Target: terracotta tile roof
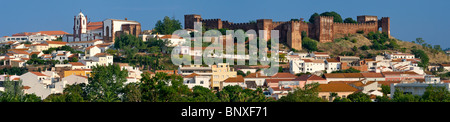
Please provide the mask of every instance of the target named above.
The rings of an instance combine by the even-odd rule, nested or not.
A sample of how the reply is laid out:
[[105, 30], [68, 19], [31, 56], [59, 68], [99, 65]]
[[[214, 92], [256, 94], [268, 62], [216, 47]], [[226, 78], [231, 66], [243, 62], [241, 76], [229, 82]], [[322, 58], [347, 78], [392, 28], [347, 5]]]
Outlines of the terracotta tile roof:
[[450, 80], [441, 80], [441, 82], [446, 83], [450, 83]]
[[102, 29], [103, 27], [103, 22], [89, 22], [87, 26], [87, 30], [93, 30]]
[[326, 52], [314, 52], [315, 55], [328, 55], [328, 53]]
[[450, 64], [439, 64], [444, 67], [449, 67], [450, 65]]
[[323, 78], [316, 75], [302, 75], [297, 77], [292, 81], [300, 81], [315, 80], [325, 80], [323, 81], [327, 80]]
[[98, 53], [94, 56], [98, 57], [102, 57], [111, 56], [110, 54], [104, 53]]
[[11, 50], [13, 51], [9, 51], [9, 53], [16, 54], [24, 54], [29, 55], [29, 53], [25, 51], [17, 50]]
[[319, 87], [319, 92], [355, 92], [359, 90], [347, 84], [337, 83], [335, 84], [320, 84]]
[[274, 75], [270, 78], [289, 78], [293, 79], [297, 77], [298, 76], [293, 75], [295, 74], [287, 73], [278, 73]]
[[301, 59], [305, 61], [303, 62], [316, 63], [324, 63], [324, 61], [323, 60], [319, 60], [305, 59]]
[[17, 33], [12, 35], [13, 37], [16, 36], [26, 36], [38, 34], [35, 32], [20, 32], [22, 33]]
[[293, 79], [266, 79], [266, 81], [265, 79], [266, 83], [277, 83], [281, 81], [293, 81]]
[[48, 44], [33, 44], [30, 46], [48, 46]]
[[81, 75], [77, 75], [75, 76], [86, 78], [87, 79], [89, 77]]
[[364, 76], [362, 77], [369, 78], [374, 78], [385, 77], [380, 73], [360, 73]]
[[356, 81], [349, 83], [352, 84], [358, 87], [363, 87], [369, 85], [373, 83], [375, 83], [375, 81], [369, 81], [364, 84], [362, 81]]
[[39, 31], [39, 33], [47, 35], [60, 35], [69, 34], [69, 33], [62, 31]]
[[80, 43], [93, 43], [99, 41], [103, 41], [99, 39], [95, 39], [97, 40], [87, 41], [79, 41], [69, 42], [69, 44]]
[[38, 76], [48, 76], [40, 72], [30, 72]]
[[374, 59], [363, 59], [367, 62], [376, 61]]
[[340, 62], [338, 59], [334, 58], [329, 58], [325, 60], [327, 60], [327, 62]]
[[68, 42], [56, 41], [46, 41], [47, 44], [55, 44], [66, 45], [67, 43]]
[[262, 73], [259, 72], [255, 72], [257, 73], [251, 73], [244, 78], [269, 78], [269, 76], [264, 76], [260, 74]]
[[85, 66], [83, 63], [79, 62], [69, 62], [69, 64], [71, 64], [73, 66]]
[[103, 21], [98, 21], [100, 22], [90, 22], [86, 25], [89, 26], [102, 26], [103, 25]]
[[198, 74], [194, 73], [191, 74], [184, 77], [185, 78], [194, 78], [196, 76], [200, 76]]
[[21, 87], [24, 89], [30, 89], [32, 87], [26, 86]]
[[364, 78], [364, 76], [360, 73], [327, 73], [329, 74], [324, 74], [326, 78]]
[[223, 81], [224, 82], [244, 82], [244, 79], [242, 75], [237, 75], [237, 77], [230, 77]]
[[287, 87], [280, 87], [282, 88], [278, 87], [269, 87], [271, 88], [275, 91], [290, 91], [293, 89], [289, 87], [285, 88]]
[[94, 46], [90, 46], [85, 49], [86, 50], [88, 50], [92, 48], [97, 47], [95, 44]]
[[404, 72], [382, 72], [382, 73], [384, 76], [389, 75], [398, 75], [405, 74], [416, 75], [420, 75], [416, 73], [411, 71], [406, 71]]

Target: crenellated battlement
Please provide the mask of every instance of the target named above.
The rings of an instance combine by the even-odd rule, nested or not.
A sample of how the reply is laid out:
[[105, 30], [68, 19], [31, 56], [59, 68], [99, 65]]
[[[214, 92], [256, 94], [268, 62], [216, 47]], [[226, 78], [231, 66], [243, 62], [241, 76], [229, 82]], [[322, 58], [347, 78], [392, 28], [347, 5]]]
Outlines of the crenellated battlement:
[[220, 19], [203, 19], [202, 22], [215, 22], [222, 21]]
[[350, 26], [376, 26], [379, 24], [375, 23], [334, 23], [334, 25]]

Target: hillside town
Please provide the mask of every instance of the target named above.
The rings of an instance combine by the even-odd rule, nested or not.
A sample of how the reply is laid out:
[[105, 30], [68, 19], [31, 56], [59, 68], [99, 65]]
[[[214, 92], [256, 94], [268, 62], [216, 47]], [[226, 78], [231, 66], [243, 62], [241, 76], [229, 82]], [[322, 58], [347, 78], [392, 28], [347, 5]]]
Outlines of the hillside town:
[[[278, 100], [287, 95], [310, 84], [318, 84], [318, 97], [326, 101], [333, 102], [336, 97], [345, 98], [356, 93], [362, 93], [370, 96], [371, 101], [376, 101], [377, 97], [386, 97], [393, 99], [395, 90], [401, 90], [405, 93], [421, 96], [425, 93], [427, 87], [431, 85], [445, 87], [446, 90], [450, 90], [450, 80], [444, 79], [429, 72], [438, 70], [441, 74], [450, 71], [450, 64], [433, 64], [424, 68], [420, 65], [421, 59], [410, 53], [398, 52], [384, 52], [371, 57], [366, 57], [342, 55], [332, 55], [328, 52], [313, 51], [309, 52], [303, 52], [281, 49], [277, 51], [281, 57], [275, 60], [279, 63], [280, 70], [272, 76], [266, 75], [261, 69], [270, 67], [266, 65], [238, 65], [226, 63], [219, 63], [211, 65], [200, 64], [166, 66], [156, 69], [149, 69], [147, 65], [136, 65], [136, 63], [125, 63], [120, 61], [128, 54], [111, 53], [112, 50], [118, 50], [116, 42], [127, 34], [146, 42], [153, 39], [167, 41], [166, 47], [174, 50], [158, 51], [165, 54], [176, 54], [193, 56], [202, 56], [202, 52], [206, 47], [199, 49], [186, 45], [187, 40], [180, 36], [166, 34], [154, 33], [150, 30], [141, 30], [141, 22], [125, 19], [106, 19], [102, 21], [92, 22], [81, 12], [74, 16], [72, 33], [56, 30], [50, 31], [44, 30], [37, 32], [22, 32], [0, 38], [0, 46], [2, 50], [0, 57], [0, 69], [22, 68], [28, 70], [20, 74], [11, 74], [7, 72], [0, 74], [0, 91], [6, 91], [2, 82], [8, 81], [21, 81], [23, 92], [27, 94], [34, 94], [44, 100], [53, 94], [63, 94], [67, 85], [82, 84], [89, 84], [93, 67], [102, 66], [117, 65], [128, 73], [125, 84], [140, 83], [144, 73], [154, 77], [158, 72], [182, 77], [183, 84], [192, 90], [195, 86], [200, 86], [216, 92], [222, 91], [226, 86], [238, 86], [244, 89], [254, 90], [261, 89], [266, 98]], [[240, 59], [249, 60], [250, 55], [222, 55], [221, 58]], [[137, 51], [137, 55], [153, 56], [149, 52]], [[188, 34], [197, 30], [184, 28]], [[391, 89], [386, 90], [386, 86]]]

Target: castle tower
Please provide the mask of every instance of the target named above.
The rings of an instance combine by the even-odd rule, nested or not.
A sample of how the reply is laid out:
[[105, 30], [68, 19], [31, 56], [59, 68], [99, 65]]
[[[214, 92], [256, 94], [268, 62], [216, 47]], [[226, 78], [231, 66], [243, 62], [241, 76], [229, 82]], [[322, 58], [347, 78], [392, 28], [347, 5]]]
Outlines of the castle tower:
[[287, 35], [286, 39], [288, 46], [296, 50], [302, 50], [302, 40], [300, 28], [300, 22], [292, 21], [290, 22], [292, 23], [288, 23], [287, 30]]
[[319, 42], [323, 43], [328, 42], [332, 42], [333, 40], [333, 29], [334, 31], [333, 23], [334, 17], [330, 16], [318, 16], [315, 18], [315, 22], [314, 22], [316, 30], [315, 35], [318, 37], [316, 37], [319, 41]]
[[192, 14], [190, 15], [185, 15], [185, 29], [194, 29], [194, 22], [201, 22], [202, 20], [201, 15]]
[[73, 30], [74, 40], [74, 42], [76, 38], [78, 38], [80, 42], [81, 40], [81, 35], [82, 33], [86, 33], [87, 27], [87, 18], [80, 10], [80, 13], [76, 16], [74, 18], [74, 26]]
[[359, 16], [357, 16], [357, 22], [360, 23], [373, 23], [378, 21], [378, 20], [377, 16], [363, 15]]
[[257, 30], [256, 30], [259, 36], [260, 35], [262, 34], [260, 33], [259, 34], [259, 30], [264, 30], [268, 33], [263, 34], [262, 33], [263, 37], [268, 40], [266, 40], [267, 42], [270, 38], [271, 40], [271, 30], [273, 29], [272, 24], [273, 26], [273, 22], [272, 19], [258, 19], [257, 22]]
[[382, 23], [378, 25], [381, 25], [382, 31], [384, 33], [388, 34], [389, 37], [391, 37], [390, 34], [390, 18], [388, 17], [382, 17], [381, 22]]

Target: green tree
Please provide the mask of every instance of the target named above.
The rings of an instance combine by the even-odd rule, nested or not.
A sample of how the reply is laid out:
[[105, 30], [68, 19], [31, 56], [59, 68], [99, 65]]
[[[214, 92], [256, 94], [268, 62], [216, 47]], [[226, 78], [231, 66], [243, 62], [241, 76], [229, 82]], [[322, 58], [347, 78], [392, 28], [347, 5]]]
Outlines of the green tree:
[[281, 97], [278, 101], [281, 102], [324, 102], [327, 100], [324, 100], [318, 97], [319, 88], [319, 84], [317, 83], [313, 83], [311, 84], [307, 84], [302, 88], [297, 88], [292, 92], [288, 93], [288, 95], [286, 96]]
[[394, 93], [392, 101], [395, 102], [419, 102], [420, 100], [420, 96], [409, 94], [411, 93], [403, 93], [403, 91], [398, 89], [396, 89]]
[[445, 87], [435, 86], [434, 86], [430, 84], [426, 89], [423, 95], [422, 96], [422, 101], [429, 102], [450, 102], [450, 93]]
[[165, 16], [163, 20], [158, 20], [156, 24], [155, 25], [154, 31], [155, 30], [153, 33], [165, 34], [169, 34], [169, 35], [173, 33], [174, 31], [182, 29], [182, 26], [180, 22], [174, 18], [170, 18], [167, 16]]
[[345, 18], [343, 22], [346, 23], [356, 23], [358, 22], [352, 19], [353, 18], [347, 17], [349, 18]]
[[317, 45], [317, 41], [314, 40], [309, 38], [310, 37], [305, 37], [302, 41], [302, 47], [303, 47], [309, 51], [317, 51], [318, 49]]
[[86, 86], [87, 85], [83, 83], [81, 84], [66, 85], [63, 92], [65, 97], [65, 101], [68, 102], [85, 102], [87, 98], [85, 97], [87, 97], [85, 93], [87, 92]]
[[355, 102], [372, 102], [369, 95], [365, 94], [361, 92], [356, 92], [354, 93], [347, 96], [347, 97], [350, 101]]
[[309, 20], [310, 23], [314, 23], [315, 21], [315, 17], [320, 16], [318, 13], [314, 13], [313, 16], [312, 14]]
[[359, 48], [362, 50], [368, 50], [370, 48], [366, 45], [364, 45]]
[[362, 72], [358, 70], [351, 67], [350, 68], [345, 70], [341, 70], [330, 72], [333, 73], [358, 73]]
[[426, 41], [422, 39], [424, 38], [419, 37], [418, 39], [417, 37], [415, 42], [420, 45], [421, 44], [422, 44]]
[[123, 101], [126, 102], [141, 102], [142, 100], [141, 101], [142, 95], [140, 89], [139, 84], [135, 83], [130, 83], [126, 85], [123, 92], [124, 93], [123, 96]]
[[216, 94], [220, 100], [220, 101], [225, 102], [265, 102], [270, 101], [269, 99], [265, 97], [262, 90], [261, 89], [253, 90], [255, 91], [248, 89], [244, 89], [240, 86], [237, 85], [233, 86], [228, 85], [228, 86], [223, 87], [223, 90], [216, 93]]
[[334, 17], [334, 20], [333, 21], [337, 23], [343, 23], [342, 17], [340, 16], [341, 15], [333, 11], [330, 12], [325, 12], [320, 14], [320, 16], [330, 16]]
[[21, 80], [17, 81], [10, 81], [8, 77], [3, 83], [4, 91], [5, 92], [0, 92], [0, 102], [40, 102], [41, 100], [42, 99], [34, 94], [24, 94], [22, 90], [23, 86], [22, 87], [22, 82]]
[[419, 67], [424, 67], [424, 70], [427, 66], [428, 68], [429, 62], [429, 58], [427, 54], [422, 50], [418, 49], [412, 49], [411, 51], [415, 56], [415, 57], [420, 59], [421, 61], [418, 63]]
[[191, 89], [193, 89], [193, 96], [191, 100], [189, 101], [194, 102], [220, 102], [220, 101], [216, 95], [209, 89], [201, 86], [195, 86]]
[[390, 86], [386, 85], [382, 84], [384, 85], [381, 85], [382, 90], [381, 91], [385, 97], [386, 96], [389, 94], [390, 94], [390, 89], [391, 91]]
[[141, 87], [142, 95], [142, 101], [147, 102], [183, 102], [188, 101], [188, 97], [190, 93], [189, 89], [185, 84], [184, 86], [182, 77], [175, 75], [169, 75], [165, 73], [156, 73], [154, 77], [151, 77], [149, 73], [144, 73], [142, 76], [141, 81], [142, 83], [140, 89]]
[[119, 65], [110, 65], [106, 66], [94, 66], [94, 68], [92, 68], [91, 77], [88, 78], [89, 82], [90, 83], [86, 86], [86, 90], [87, 98], [89, 101], [98, 102], [118, 102], [120, 101], [119, 94], [122, 94], [123, 87], [123, 83], [127, 81], [128, 74], [128, 70], [121, 70]]

